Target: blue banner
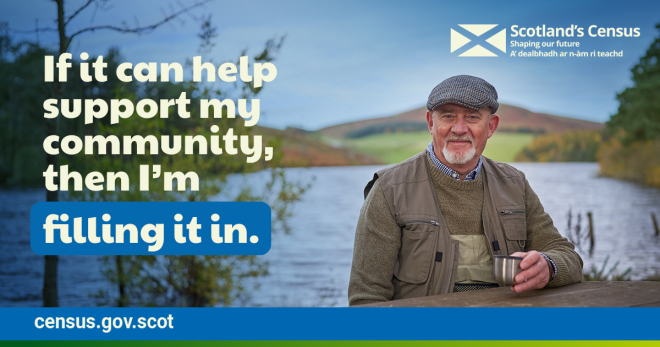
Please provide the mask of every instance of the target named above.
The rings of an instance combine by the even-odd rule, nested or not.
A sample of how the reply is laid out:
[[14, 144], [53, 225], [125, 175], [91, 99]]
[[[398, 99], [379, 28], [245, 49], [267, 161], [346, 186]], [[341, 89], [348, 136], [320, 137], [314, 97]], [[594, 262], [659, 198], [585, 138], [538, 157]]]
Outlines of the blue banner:
[[7, 340], [466, 340], [660, 340], [660, 332], [657, 328], [657, 318], [660, 310], [655, 308], [386, 308], [0, 308], [0, 339]]
[[269, 206], [262, 202], [39, 202], [32, 207], [30, 217], [30, 245], [35, 253], [43, 255], [263, 255], [269, 251], [271, 246], [271, 211]]

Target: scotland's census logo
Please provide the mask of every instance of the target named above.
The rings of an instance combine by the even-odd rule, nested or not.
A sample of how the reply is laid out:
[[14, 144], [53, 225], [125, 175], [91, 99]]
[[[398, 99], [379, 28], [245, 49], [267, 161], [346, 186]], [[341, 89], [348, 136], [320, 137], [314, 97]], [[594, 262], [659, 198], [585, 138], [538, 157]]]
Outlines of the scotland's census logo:
[[[493, 29], [499, 25], [496, 24], [459, 24], [460, 29], [457, 30], [451, 29], [451, 54], [458, 50], [462, 52], [458, 57], [497, 57], [498, 55], [492, 52], [497, 50], [506, 53], [506, 28], [494, 34], [491, 33], [498, 31]], [[461, 48], [469, 43], [472, 43], [470, 48], [466, 50]], [[490, 36], [487, 35], [481, 36], [487, 32]], [[483, 38], [488, 37], [487, 40]]]

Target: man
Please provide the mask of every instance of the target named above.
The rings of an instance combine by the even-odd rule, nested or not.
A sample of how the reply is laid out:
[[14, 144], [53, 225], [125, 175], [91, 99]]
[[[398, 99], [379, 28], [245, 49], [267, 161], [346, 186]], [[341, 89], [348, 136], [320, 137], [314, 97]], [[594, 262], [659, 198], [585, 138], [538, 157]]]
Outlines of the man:
[[499, 124], [497, 93], [494, 87], [484, 80], [473, 76], [461, 75], [449, 78], [434, 88], [428, 98], [426, 118], [433, 139], [426, 150], [403, 162], [377, 172], [365, 188], [365, 199], [357, 226], [352, 267], [348, 293], [350, 305], [498, 287], [493, 272], [493, 255], [510, 255], [524, 257], [520, 264], [522, 271], [516, 276], [512, 290], [518, 292], [581, 282], [583, 261], [575, 251], [573, 245], [560, 235], [522, 172], [510, 166], [481, 156], [488, 138], [492, 136]]

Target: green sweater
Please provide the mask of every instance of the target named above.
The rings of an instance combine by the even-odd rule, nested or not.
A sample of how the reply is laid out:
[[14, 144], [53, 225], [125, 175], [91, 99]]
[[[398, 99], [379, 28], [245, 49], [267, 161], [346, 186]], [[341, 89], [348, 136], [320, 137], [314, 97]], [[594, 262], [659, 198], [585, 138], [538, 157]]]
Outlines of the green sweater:
[[[362, 207], [356, 231], [353, 261], [348, 293], [349, 305], [356, 305], [391, 300], [394, 293], [392, 281], [394, 264], [398, 256], [401, 244], [401, 231], [390, 211], [378, 180], [377, 179]], [[544, 210], [538, 197], [525, 178], [525, 199], [527, 234], [525, 251], [535, 250], [544, 253], [554, 261], [557, 267], [557, 276], [545, 287], [557, 287], [582, 281], [582, 259], [574, 251], [574, 247], [567, 239], [562, 237], [554, 226], [551, 218]], [[483, 180], [483, 171], [475, 181], [459, 181], [449, 177], [430, 163], [431, 176], [438, 203], [451, 235], [480, 235], [484, 233], [481, 215], [484, 197]], [[363, 271], [353, 271], [356, 264], [360, 264]]]
[[443, 217], [451, 235], [484, 235], [482, 213], [484, 197], [483, 180], [484, 173], [480, 173], [475, 180], [469, 181], [463, 181], [452, 178], [438, 169], [427, 154], [427, 161], [431, 175], [432, 181], [436, 195], [436, 200], [442, 212]]

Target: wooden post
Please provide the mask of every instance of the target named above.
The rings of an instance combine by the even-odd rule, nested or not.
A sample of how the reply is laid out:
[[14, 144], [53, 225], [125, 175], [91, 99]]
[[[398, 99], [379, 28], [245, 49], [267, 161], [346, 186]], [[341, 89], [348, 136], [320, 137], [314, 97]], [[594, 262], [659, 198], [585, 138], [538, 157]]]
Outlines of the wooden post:
[[655, 214], [652, 212], [651, 211], [651, 216], [653, 223], [655, 231], [655, 236], [658, 236], [660, 234], [660, 230], [658, 226], [658, 222], [657, 222]]
[[593, 251], [595, 240], [593, 227], [592, 212], [587, 212], [588, 220], [589, 224], [589, 228], [590, 248], [590, 252]]

